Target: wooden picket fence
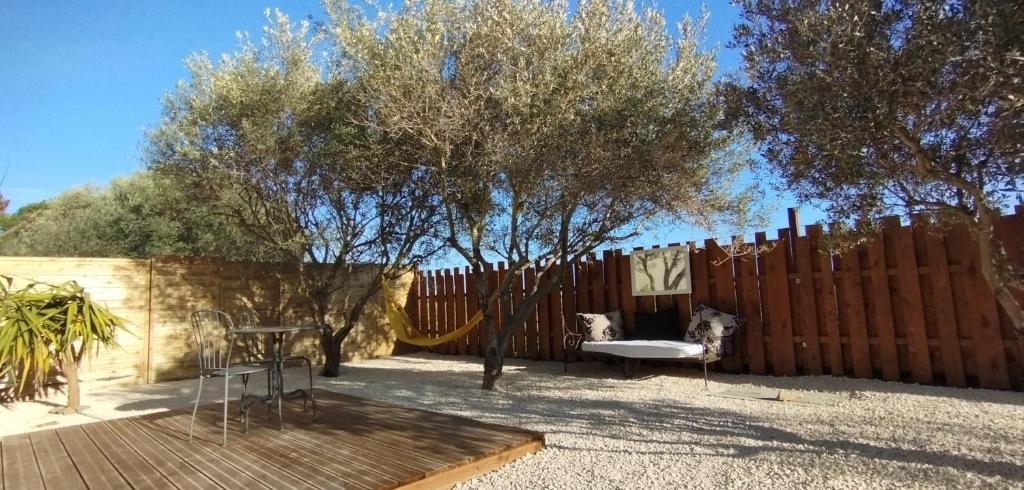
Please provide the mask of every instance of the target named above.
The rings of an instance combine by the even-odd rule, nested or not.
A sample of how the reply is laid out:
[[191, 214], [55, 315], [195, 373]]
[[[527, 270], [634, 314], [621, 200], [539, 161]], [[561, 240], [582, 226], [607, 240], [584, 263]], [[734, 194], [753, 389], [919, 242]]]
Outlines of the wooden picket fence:
[[[635, 313], [677, 308], [684, 329], [696, 304], [705, 304], [747, 319], [737, 338], [737, 354], [722, 361], [720, 369], [728, 372], [781, 375], [837, 375], [963, 387], [1021, 390], [1024, 386], [1024, 337], [1016, 336], [978, 270], [977, 245], [967, 230], [957, 228], [943, 233], [920, 223], [904, 225], [897, 216], [883, 219], [881, 236], [841, 255], [822, 251], [826, 232], [818, 225], [807, 226], [800, 236], [796, 210], [790, 210], [790, 226], [779, 230], [773, 240], [764, 232], [755, 233], [755, 242], [764, 254], [731, 256], [714, 240], [690, 244], [692, 295], [632, 296], [628, 252], [613, 249], [572, 265], [568, 279], [537, 306], [524, 327], [516, 332], [506, 356], [519, 359], [563, 360], [563, 322], [573, 322], [576, 313], [622, 310], [626, 332], [634, 330]], [[419, 272], [409, 292], [407, 312], [421, 331], [430, 336], [452, 331], [478, 311], [474, 282], [467, 267]], [[1017, 206], [1014, 214], [1003, 217], [997, 230], [1014, 264], [1024, 263], [1024, 207]], [[466, 337], [429, 349], [443, 354], [482, 355], [482, 329], [475, 329]], [[512, 308], [516, 309], [535, 278], [535, 271], [529, 268], [513, 286]], [[506, 274], [505, 264], [499, 264], [488, 280], [494, 284]]]

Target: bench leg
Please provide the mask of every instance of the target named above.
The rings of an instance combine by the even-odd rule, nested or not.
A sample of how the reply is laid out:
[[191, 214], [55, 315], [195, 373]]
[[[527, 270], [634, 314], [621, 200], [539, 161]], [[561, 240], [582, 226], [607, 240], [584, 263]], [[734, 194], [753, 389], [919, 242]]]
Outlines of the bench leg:
[[703, 364], [704, 374], [704, 387], [706, 391], [708, 388], [708, 376], [707, 363], [705, 362], [701, 364]]

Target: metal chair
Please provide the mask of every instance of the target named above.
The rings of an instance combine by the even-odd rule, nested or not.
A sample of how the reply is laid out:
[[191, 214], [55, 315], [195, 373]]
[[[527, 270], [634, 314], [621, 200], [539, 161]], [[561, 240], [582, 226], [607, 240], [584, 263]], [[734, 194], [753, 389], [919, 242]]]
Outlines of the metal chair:
[[[234, 326], [230, 317], [225, 312], [214, 310], [200, 310], [192, 313], [191, 319], [194, 336], [198, 347], [199, 367], [198, 390], [189, 427], [189, 441], [191, 441], [195, 419], [202, 394], [204, 378], [224, 377], [223, 422], [223, 440], [222, 445], [226, 446], [227, 438], [227, 420], [229, 393], [229, 380], [234, 377], [241, 377], [243, 381], [243, 403], [249, 375], [262, 372], [270, 372], [270, 368], [265, 365], [244, 364], [231, 366], [231, 357], [235, 339], [233, 332]], [[248, 408], [243, 410], [245, 432], [248, 428]]]
[[[250, 336], [246, 336], [250, 339], [246, 346], [246, 353], [248, 362], [257, 364], [273, 366], [274, 360], [266, 351], [265, 345], [261, 346], [256, 337]], [[266, 312], [269, 317], [274, 311], [269, 308], [244, 308], [239, 316], [239, 328], [241, 329], [262, 326], [260, 312]], [[288, 355], [283, 357], [283, 362], [296, 361], [303, 361], [306, 365], [308, 373], [309, 387], [310, 398], [314, 397], [313, 396], [312, 362], [308, 357], [297, 355]], [[268, 371], [268, 396], [270, 393], [271, 388], [270, 379], [270, 374]], [[314, 413], [316, 409], [316, 403], [313, 399]]]

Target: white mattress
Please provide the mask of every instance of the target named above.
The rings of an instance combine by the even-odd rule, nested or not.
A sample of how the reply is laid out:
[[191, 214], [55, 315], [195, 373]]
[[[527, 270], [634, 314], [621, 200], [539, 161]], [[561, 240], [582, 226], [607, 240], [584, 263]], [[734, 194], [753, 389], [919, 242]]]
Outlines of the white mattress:
[[700, 358], [704, 347], [700, 344], [680, 341], [660, 340], [628, 340], [620, 341], [583, 342], [581, 347], [582, 351], [603, 353], [632, 358], [672, 359], [677, 358]]

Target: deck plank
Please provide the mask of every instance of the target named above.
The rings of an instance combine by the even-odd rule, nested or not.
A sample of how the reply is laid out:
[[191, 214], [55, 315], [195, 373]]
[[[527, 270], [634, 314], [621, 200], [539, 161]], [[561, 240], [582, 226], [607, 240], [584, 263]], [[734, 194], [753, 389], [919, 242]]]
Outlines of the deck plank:
[[405, 458], [411, 454], [399, 450], [383, 451], [377, 449], [366, 444], [362, 444], [354, 438], [342, 432], [332, 432], [329, 437], [319, 431], [282, 431], [279, 436], [290, 440], [297, 444], [304, 445], [311, 451], [327, 446], [333, 448], [327, 455], [332, 458], [372, 474], [377, 474], [397, 484], [413, 481], [426, 474], [426, 470], [432, 469], [432, 467], [421, 470], [406, 462]]
[[100, 422], [83, 425], [82, 429], [95, 445], [118, 470], [121, 475], [131, 487], [137, 490], [153, 490], [174, 487], [171, 481], [166, 478], [139, 454], [133, 450], [125, 447], [125, 443], [112, 430], [108, 424]]
[[74, 446], [70, 444], [67, 450], [55, 431], [41, 431], [28, 434], [36, 457], [37, 463], [40, 469], [46, 468], [42, 473], [44, 484], [47, 488], [74, 489], [83, 489], [87, 488], [80, 471], [76, 468], [76, 464], [85, 466], [92, 462], [83, 461], [73, 462], [69, 452], [74, 450]]
[[113, 420], [106, 423], [122, 440], [130, 449], [136, 452], [152, 465], [154, 469], [174, 484], [179, 489], [187, 489], [192, 488], [199, 489], [220, 487], [216, 483], [170, 451], [157, 444], [142, 431], [132, 424], [124, 420]]
[[360, 398], [349, 395], [332, 393], [332, 402], [336, 404], [344, 403], [347, 409], [356, 409], [370, 413], [379, 413], [388, 412], [394, 414], [403, 413], [413, 413], [425, 415], [434, 419], [446, 421], [464, 430], [483, 431], [501, 440], [517, 441], [525, 437], [535, 436], [536, 433], [528, 430], [447, 414], [422, 409], [400, 406], [375, 400]]
[[[240, 451], [223, 450], [214, 435], [208, 435], [204, 437], [194, 437], [192, 446], [222, 460], [227, 464], [256, 478], [273, 488], [287, 488], [307, 490], [318, 488], [291, 475], [286, 470], [289, 462], [285, 460], [270, 463], [251, 457], [247, 454]], [[189, 415], [172, 412], [162, 417], [147, 417], [143, 422], [154, 425], [154, 430], [167, 430], [188, 436]]]
[[415, 419], [400, 420], [392, 417], [369, 416], [355, 411], [347, 412], [341, 407], [329, 407], [321, 408], [323, 413], [332, 415], [330, 424], [336, 428], [351, 431], [391, 447], [407, 447], [454, 462], [460, 462], [468, 458], [501, 450], [506, 445], [498, 441], [480, 441], [473, 436], [462, 433], [456, 427], [445, 424], [419, 425]]
[[[333, 473], [320, 467], [318, 462], [311, 461], [320, 456], [316, 453], [293, 447], [287, 444], [272, 440], [268, 433], [277, 433], [276, 422], [263, 424], [251, 424], [248, 433], [230, 432], [228, 446], [271, 465], [276, 465], [293, 478], [320, 488], [343, 488], [366, 489], [380, 488], [359, 480], [364, 480], [361, 476], [350, 470], [340, 473]], [[217, 419], [211, 416], [213, 412], [206, 410], [200, 410], [197, 416], [195, 437], [219, 444], [221, 435], [218, 429], [211, 424]], [[286, 431], [293, 428], [286, 426]]]
[[37, 464], [28, 434], [22, 434], [3, 438], [2, 442], [4, 487], [8, 489], [29, 490], [45, 488], [42, 477]]
[[[278, 430], [277, 417], [256, 409], [247, 434], [238, 420], [228, 419], [228, 447], [220, 447], [222, 404], [209, 404], [199, 410], [192, 442], [187, 437], [191, 411], [176, 410], [7, 437], [0, 444], [0, 481], [4, 488], [125, 488], [148, 489], [164, 488], [287, 489], [350, 488], [360, 490], [449, 487], [543, 448], [543, 435], [534, 432], [334, 393], [316, 390], [320, 409], [316, 420], [297, 403], [285, 403], [284, 430]], [[65, 468], [60, 472], [43, 475], [39, 468]], [[234, 401], [229, 413], [237, 413]]]
[[84, 432], [81, 427], [66, 427], [68, 428], [57, 429], [56, 433], [66, 448], [71, 459], [88, 487], [92, 488], [127, 489], [132, 488], [112, 463], [103, 454]]
[[127, 421], [145, 432], [149, 437], [168, 450], [179, 456], [183, 460], [210, 478], [223, 488], [241, 490], [263, 487], [270, 488], [259, 481], [243, 472], [234, 471], [232, 467], [222, 464], [218, 458], [210, 458], [207, 454], [195, 450], [194, 446], [190, 446], [186, 434], [157, 430], [142, 420], [135, 418]]

